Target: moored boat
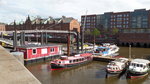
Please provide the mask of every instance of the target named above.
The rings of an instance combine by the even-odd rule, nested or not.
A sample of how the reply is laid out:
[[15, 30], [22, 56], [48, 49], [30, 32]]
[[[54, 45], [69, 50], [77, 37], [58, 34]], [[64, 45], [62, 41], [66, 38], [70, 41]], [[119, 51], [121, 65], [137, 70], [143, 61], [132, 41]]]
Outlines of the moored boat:
[[119, 58], [115, 60], [110, 62], [110, 64], [109, 62], [106, 68], [106, 72], [111, 74], [115, 74], [123, 72], [127, 67], [128, 65], [128, 61], [130, 61], [126, 58]]
[[79, 54], [72, 56], [61, 56], [60, 59], [57, 59], [50, 62], [51, 66], [52, 71], [53, 70], [57, 70], [62, 69], [69, 68], [77, 66], [88, 63], [88, 62], [92, 61], [93, 58], [91, 53], [82, 53], [84, 54]]
[[98, 47], [97, 48], [94, 53], [94, 55], [107, 56], [115, 56], [113, 55], [119, 51], [119, 47], [117, 45], [108, 43], [103, 43], [102, 46]]
[[133, 59], [130, 64], [127, 72], [127, 78], [132, 78], [130, 79], [135, 78], [140, 78], [145, 76], [148, 75], [149, 67], [149, 65], [150, 61], [145, 59]]

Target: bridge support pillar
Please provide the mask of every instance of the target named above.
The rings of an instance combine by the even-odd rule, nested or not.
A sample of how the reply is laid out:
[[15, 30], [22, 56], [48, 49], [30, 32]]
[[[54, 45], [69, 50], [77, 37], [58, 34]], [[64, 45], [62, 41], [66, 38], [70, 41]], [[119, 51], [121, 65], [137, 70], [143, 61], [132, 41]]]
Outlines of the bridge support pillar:
[[3, 38], [3, 32], [1, 32], [1, 38]]
[[17, 31], [13, 32], [13, 43], [14, 51], [16, 51], [17, 43], [17, 32], [15, 32]]
[[44, 44], [43, 39], [43, 32], [41, 32], [41, 45], [43, 45]]
[[47, 32], [45, 32], [45, 36], [46, 40], [45, 38], [45, 45], [46, 43], [47, 45], [48, 41], [47, 37], [48, 39]]
[[21, 45], [25, 45], [25, 33], [23, 32], [20, 33], [20, 39], [21, 37], [20, 43]]

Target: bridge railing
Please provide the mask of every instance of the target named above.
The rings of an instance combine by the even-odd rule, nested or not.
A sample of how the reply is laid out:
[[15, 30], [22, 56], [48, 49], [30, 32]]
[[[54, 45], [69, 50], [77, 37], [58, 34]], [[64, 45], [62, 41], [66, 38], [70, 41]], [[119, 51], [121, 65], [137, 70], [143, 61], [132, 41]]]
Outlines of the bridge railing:
[[[13, 45], [13, 40], [8, 39], [4, 38], [0, 38], [0, 41], [10, 45]], [[20, 42], [18, 40], [17, 45], [20, 45]]]

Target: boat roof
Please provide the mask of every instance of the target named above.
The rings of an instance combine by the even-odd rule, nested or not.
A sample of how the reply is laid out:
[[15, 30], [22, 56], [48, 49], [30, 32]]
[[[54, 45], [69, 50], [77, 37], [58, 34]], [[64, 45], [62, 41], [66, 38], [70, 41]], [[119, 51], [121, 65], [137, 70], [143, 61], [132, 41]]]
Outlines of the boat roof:
[[123, 58], [119, 58], [117, 59], [129, 60], [128, 58], [125, 58], [121, 57]]
[[150, 61], [145, 59], [134, 59], [130, 62], [133, 63], [150, 63]]
[[41, 45], [37, 45], [31, 44], [33, 45], [27, 45], [21, 46], [17, 46], [17, 48], [23, 48], [27, 49], [36, 48], [49, 47], [57, 46], [61, 46], [62, 45], [50, 44]]
[[119, 58], [111, 62], [120, 62], [124, 63], [128, 61], [128, 59], [126, 58]]
[[79, 59], [85, 57], [92, 54], [88, 53], [85, 53], [83, 54], [79, 54], [72, 56], [60, 56], [63, 57], [67, 57], [68, 61], [69, 60]]

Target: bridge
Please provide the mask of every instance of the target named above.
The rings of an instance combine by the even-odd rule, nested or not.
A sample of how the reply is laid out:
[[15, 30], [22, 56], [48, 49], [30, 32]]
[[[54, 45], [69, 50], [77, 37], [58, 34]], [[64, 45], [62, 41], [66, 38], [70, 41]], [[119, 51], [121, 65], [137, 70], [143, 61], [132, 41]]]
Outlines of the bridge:
[[[10, 46], [9, 47], [13, 47], [13, 40], [10, 40], [10, 39], [4, 39], [3, 36], [2, 36], [3, 34], [12, 34], [13, 33], [16, 32], [16, 33], [21, 33], [21, 32], [24, 32], [24, 33], [37, 33], [37, 32], [41, 32], [42, 33], [42, 32], [44, 33], [45, 32], [45, 33], [64, 33], [64, 34], [69, 34], [70, 33], [70, 34], [73, 34], [76, 35], [76, 36], [80, 34], [77, 34], [77, 32], [74, 32], [74, 31], [63, 31], [63, 30], [17, 30], [17, 31], [0, 31], [1, 35], [0, 42]], [[17, 45], [20, 45], [20, 41], [17, 41]], [[16, 40], [18, 40], [16, 39]], [[17, 38], [17, 37], [16, 37]]]
[[[9, 45], [9, 47], [13, 47], [13, 40], [2, 38], [0, 38], [0, 41], [2, 44], [2, 46], [8, 47], [6, 46]], [[17, 41], [17, 45], [20, 45], [20, 43], [21, 42]], [[3, 44], [4, 43], [4, 45]]]
[[[17, 33], [23, 32], [28, 33], [32, 33], [41, 32], [54, 33], [63, 33], [68, 34], [68, 33], [77, 35], [77, 33], [73, 31], [69, 31], [57, 30], [17, 30]], [[0, 31], [0, 33], [3, 33], [10, 34], [16, 31]]]

